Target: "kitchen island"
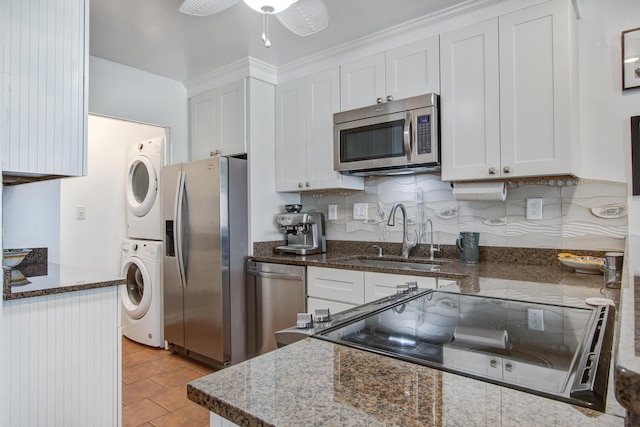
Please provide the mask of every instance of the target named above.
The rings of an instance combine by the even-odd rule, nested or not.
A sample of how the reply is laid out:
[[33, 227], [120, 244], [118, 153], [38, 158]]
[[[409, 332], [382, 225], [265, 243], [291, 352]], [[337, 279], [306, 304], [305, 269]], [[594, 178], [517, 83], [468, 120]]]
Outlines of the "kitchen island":
[[[571, 425], [591, 426], [624, 425], [625, 410], [615, 400], [613, 374], [609, 378], [609, 389], [605, 414], [599, 412], [459, 375], [311, 338], [301, 341], [192, 382], [188, 387], [189, 398], [212, 411], [212, 425], [223, 425], [223, 418], [239, 425], [297, 426], [302, 425], [342, 426], [425, 425]], [[450, 291], [573, 306], [586, 307], [585, 298], [593, 297], [618, 299], [619, 291], [602, 288], [602, 276], [579, 275], [565, 269], [553, 267], [483, 263], [476, 266], [466, 266], [453, 262], [442, 265], [438, 270], [418, 274], [460, 279], [459, 285], [450, 285]], [[342, 258], [329, 254], [301, 259], [284, 258], [290, 263], [302, 262], [306, 265], [326, 265], [339, 269]], [[278, 256], [260, 256], [260, 260], [273, 262]]]
[[2, 346], [6, 349], [6, 357], [2, 375], [2, 395], [5, 402], [5, 410], [0, 419], [0, 425], [19, 425], [112, 426], [121, 424], [121, 365], [120, 292], [125, 279], [101, 272], [51, 263], [45, 262], [19, 266], [22, 276], [18, 276], [9, 269], [4, 268], [3, 305], [2, 314], [3, 336]]

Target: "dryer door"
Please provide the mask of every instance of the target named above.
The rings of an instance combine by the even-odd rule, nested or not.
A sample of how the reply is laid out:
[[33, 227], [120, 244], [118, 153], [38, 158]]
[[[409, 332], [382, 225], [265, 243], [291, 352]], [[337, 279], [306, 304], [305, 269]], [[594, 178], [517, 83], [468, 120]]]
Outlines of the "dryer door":
[[140, 319], [146, 314], [150, 306], [152, 297], [152, 288], [153, 288], [148, 270], [139, 258], [133, 257], [124, 264], [122, 275], [126, 277], [126, 283], [121, 292], [121, 297], [123, 309], [130, 318], [135, 319]]
[[148, 157], [140, 155], [133, 158], [129, 165], [127, 181], [127, 201], [128, 207], [136, 216], [141, 217], [146, 215], [151, 209], [158, 195], [158, 185], [157, 172]]

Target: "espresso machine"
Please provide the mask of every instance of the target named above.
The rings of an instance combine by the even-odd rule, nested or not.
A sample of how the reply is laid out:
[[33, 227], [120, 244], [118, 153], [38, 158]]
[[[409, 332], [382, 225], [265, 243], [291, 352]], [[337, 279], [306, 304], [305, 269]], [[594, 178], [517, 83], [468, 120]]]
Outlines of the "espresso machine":
[[287, 245], [276, 247], [276, 252], [300, 255], [305, 255], [326, 252], [326, 244], [325, 221], [324, 214], [319, 212], [310, 212], [304, 213], [300, 212], [302, 205], [285, 205], [287, 212], [278, 214], [276, 220], [280, 228], [287, 235]]

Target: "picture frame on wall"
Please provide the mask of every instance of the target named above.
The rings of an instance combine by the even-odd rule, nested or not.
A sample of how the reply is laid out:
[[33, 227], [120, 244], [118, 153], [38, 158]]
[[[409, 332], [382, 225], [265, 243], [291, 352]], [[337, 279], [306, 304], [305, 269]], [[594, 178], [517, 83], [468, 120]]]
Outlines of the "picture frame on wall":
[[622, 32], [622, 82], [623, 90], [630, 90], [640, 88], [640, 28], [636, 28]]
[[634, 196], [640, 195], [640, 116], [631, 117], [631, 132], [632, 154], [632, 190]]

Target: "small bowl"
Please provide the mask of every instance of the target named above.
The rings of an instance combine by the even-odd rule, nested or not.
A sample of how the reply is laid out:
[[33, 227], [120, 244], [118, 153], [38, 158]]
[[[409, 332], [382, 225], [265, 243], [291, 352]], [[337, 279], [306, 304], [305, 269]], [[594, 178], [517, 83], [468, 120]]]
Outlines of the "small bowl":
[[301, 211], [302, 207], [302, 205], [300, 204], [288, 204], [286, 205], [285, 206], [285, 210], [289, 213], [297, 213]]
[[3, 266], [11, 268], [18, 266], [23, 260], [26, 256], [28, 254], [33, 250], [30, 249], [17, 249], [13, 250], [3, 250]]

